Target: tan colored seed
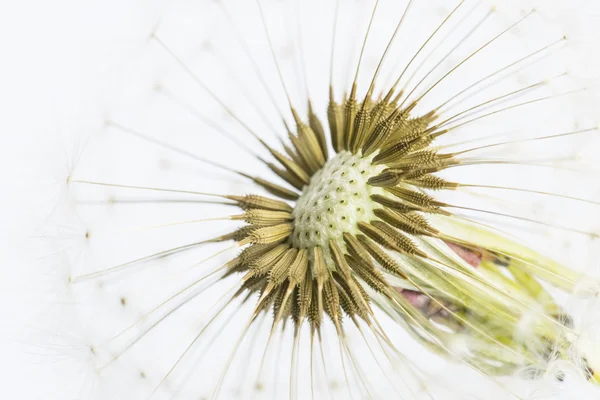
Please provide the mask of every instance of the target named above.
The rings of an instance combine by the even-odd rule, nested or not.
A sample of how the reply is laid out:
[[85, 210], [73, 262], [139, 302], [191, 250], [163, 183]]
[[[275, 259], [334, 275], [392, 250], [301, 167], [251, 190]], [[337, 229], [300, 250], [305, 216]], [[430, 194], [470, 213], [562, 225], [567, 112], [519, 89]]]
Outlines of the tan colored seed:
[[456, 189], [459, 185], [456, 183], [450, 182], [436, 176], [427, 174], [425, 175], [413, 180], [407, 180], [406, 182], [412, 185], [427, 189], [435, 190], [448, 189]]
[[430, 236], [439, 232], [429, 225], [425, 218], [415, 212], [402, 214], [383, 208], [374, 210], [374, 214], [381, 219], [391, 225], [409, 234], [416, 235], [425, 235]]
[[257, 184], [262, 187], [270, 193], [278, 197], [289, 200], [296, 200], [299, 198], [299, 194], [293, 191], [272, 183], [266, 180], [256, 177], [252, 177], [253, 181]]
[[412, 240], [391, 226], [381, 221], [372, 221], [371, 224], [375, 227], [379, 229], [387, 235], [394, 240], [395, 246], [402, 253], [410, 255], [414, 255], [422, 257], [427, 258], [427, 254], [420, 250]]
[[242, 251], [238, 257], [243, 264], [248, 264], [257, 258], [265, 254], [275, 248], [278, 245], [275, 243], [271, 243], [269, 244], [257, 245], [253, 245], [249, 246]]
[[325, 160], [327, 160], [329, 157], [327, 142], [324, 129], [322, 124], [320, 120], [314, 112], [313, 108], [312, 103], [309, 98], [308, 103], [308, 115], [309, 125], [316, 135], [322, 152]]
[[386, 190], [390, 193], [399, 198], [407, 202], [415, 205], [428, 211], [434, 211], [446, 204], [439, 202], [432, 197], [424, 193], [402, 188], [396, 187], [387, 187]]
[[269, 286], [278, 286], [282, 284], [287, 277], [289, 273], [289, 271], [296, 259], [298, 254], [298, 250], [294, 248], [289, 248], [283, 255], [271, 268], [269, 274]]
[[288, 170], [284, 168], [283, 169], [272, 163], [267, 163], [268, 168], [282, 179], [297, 189], [301, 190], [305, 184], [302, 180]]
[[288, 204], [282, 201], [269, 198], [262, 196], [257, 195], [235, 196], [226, 196], [226, 198], [236, 201], [242, 209], [247, 210], [258, 209], [287, 212], [292, 212], [293, 208]]
[[388, 286], [385, 280], [379, 271], [370, 267], [360, 259], [356, 259], [350, 256], [346, 256], [346, 259], [352, 270], [369, 286], [377, 292], [381, 293], [385, 292]]
[[379, 187], [389, 187], [396, 186], [401, 180], [401, 176], [398, 172], [388, 169], [386, 169], [380, 174], [376, 176], [372, 177], [367, 181], [368, 185]]
[[400, 277], [406, 278], [405, 274], [401, 267], [386, 252], [372, 240], [363, 235], [359, 235], [358, 238], [361, 243], [365, 248], [378, 263], [385, 269]]
[[253, 244], [267, 244], [281, 241], [287, 238], [293, 232], [294, 226], [291, 222], [282, 224], [254, 229], [249, 233], [248, 238], [244, 239], [242, 242], [246, 241]]
[[279, 211], [263, 210], [254, 209], [248, 211], [244, 214], [238, 215], [232, 217], [233, 220], [243, 220], [248, 223], [257, 226], [268, 226], [277, 225], [288, 222], [293, 220], [292, 214], [288, 212]]
[[391, 208], [400, 213], [405, 213], [417, 210], [415, 206], [400, 202], [392, 199], [386, 196], [376, 194], [371, 196], [371, 199], [375, 202], [389, 208]]

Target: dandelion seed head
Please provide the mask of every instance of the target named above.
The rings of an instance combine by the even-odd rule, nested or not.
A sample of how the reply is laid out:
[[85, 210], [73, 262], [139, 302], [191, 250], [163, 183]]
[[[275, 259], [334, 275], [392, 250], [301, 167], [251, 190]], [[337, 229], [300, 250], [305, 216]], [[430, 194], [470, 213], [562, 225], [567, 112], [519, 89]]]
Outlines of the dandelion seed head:
[[[561, 387], [556, 377], [573, 375], [586, 384], [585, 371], [597, 365], [596, 337], [584, 330], [570, 297], [597, 297], [598, 283], [591, 267], [598, 212], [594, 170], [574, 171], [594, 158], [597, 122], [587, 116], [591, 93], [580, 87], [573, 60], [557, 56], [577, 38], [561, 29], [549, 29], [545, 5], [467, 2], [463, 5], [414, 1], [387, 57], [382, 57], [408, 2], [380, 1], [375, 9], [372, 30], [365, 34], [375, 2], [329, 3], [260, 2], [262, 15], [254, 2], [219, 2], [184, 4], [169, 11], [153, 27], [127, 76], [117, 83], [119, 95], [90, 131], [84, 154], [63, 180], [63, 212], [53, 212], [48, 236], [54, 236], [64, 257], [56, 299], [68, 300], [74, 329], [85, 333], [86, 365], [103, 389], [94, 396], [108, 398], [115, 393], [128, 398], [310, 398], [361, 396], [367, 398], [443, 398], [491, 394], [499, 398], [536, 396]], [[483, 380], [492, 390], [475, 386]]]

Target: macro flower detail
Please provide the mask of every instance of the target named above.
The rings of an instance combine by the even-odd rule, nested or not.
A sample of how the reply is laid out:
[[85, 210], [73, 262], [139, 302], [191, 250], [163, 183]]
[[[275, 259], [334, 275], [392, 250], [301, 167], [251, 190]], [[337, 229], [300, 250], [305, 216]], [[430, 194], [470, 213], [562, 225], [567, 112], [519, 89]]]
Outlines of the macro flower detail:
[[[69, 168], [62, 205], [71, 219], [56, 217], [54, 234], [61, 238], [60, 302], [69, 304], [73, 325], [82, 329], [84, 362], [98, 382], [89, 383], [88, 397], [161, 398], [394, 398], [417, 399], [475, 398], [524, 399], [545, 395], [576, 377], [592, 393], [598, 393], [600, 370], [594, 326], [600, 283], [594, 264], [598, 238], [597, 171], [582, 162], [598, 141], [597, 112], [588, 113], [590, 88], [578, 81], [560, 52], [572, 40], [561, 29], [546, 29], [549, 17], [535, 9], [513, 4], [493, 6], [486, 1], [424, 2], [420, 0], [352, 2], [238, 2], [221, 0], [190, 7], [190, 12], [167, 14], [144, 35], [144, 50], [159, 60], [157, 69], [134, 74], [150, 89], [150, 102], [130, 101], [143, 112], [108, 110]], [[473, 389], [474, 378], [481, 378], [486, 389]], [[204, 101], [194, 104], [197, 91]]]
[[[453, 118], [436, 123], [438, 109], [421, 116], [413, 115], [419, 99], [404, 106], [403, 93], [392, 90], [372, 98], [370, 89], [363, 101], [357, 101], [355, 82], [340, 105], [331, 97], [328, 109], [330, 140], [336, 152], [329, 159], [323, 125], [313, 113], [304, 122], [292, 107], [297, 133], [289, 133], [291, 144], [285, 156], [264, 144], [279, 165], [269, 164], [269, 168], [296, 190], [295, 194], [266, 181], [261, 184], [281, 200], [254, 195], [224, 197], [234, 201], [246, 212], [231, 218], [244, 220], [247, 224], [219, 240], [235, 240], [244, 250], [226, 265], [224, 276], [236, 273], [243, 274], [243, 282], [238, 293], [257, 300], [251, 323], [263, 312], [273, 312], [273, 331], [285, 319], [292, 319], [296, 339], [304, 323], [309, 323], [312, 342], [328, 317], [335, 326], [340, 341], [344, 341], [344, 320], [366, 324], [378, 337], [387, 338], [378, 326], [373, 307], [379, 308], [404, 324], [425, 347], [440, 353], [457, 357], [486, 374], [505, 375], [526, 367], [543, 369], [556, 343], [568, 340], [571, 327], [570, 319], [541, 284], [543, 280], [570, 292], [583, 277], [515, 242], [452, 213], [452, 205], [436, 200], [435, 191], [457, 189], [461, 183], [446, 180], [434, 174], [460, 164], [460, 153], [442, 153], [434, 147], [435, 139], [451, 130], [444, 128]], [[584, 371], [591, 380], [597, 375], [588, 365]], [[461, 339], [465, 340], [459, 354], [454, 348]], [[283, 200], [294, 199], [292, 205]]]

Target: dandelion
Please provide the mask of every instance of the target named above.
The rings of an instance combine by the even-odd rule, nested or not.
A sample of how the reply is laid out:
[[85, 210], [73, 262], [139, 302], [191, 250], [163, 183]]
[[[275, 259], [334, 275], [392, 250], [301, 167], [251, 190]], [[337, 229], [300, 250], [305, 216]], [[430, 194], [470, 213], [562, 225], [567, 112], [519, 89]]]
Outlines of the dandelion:
[[[80, 254], [63, 244], [71, 269], [65, 284], [92, 339], [86, 358], [96, 363], [92, 374], [115, 385], [114, 394], [131, 398], [450, 398], [452, 392], [459, 398], [526, 398], [546, 394], [540, 382], [551, 382], [553, 391], [569, 376], [591, 390], [600, 380], [596, 339], [578, 312], [595, 304], [600, 284], [584, 254], [599, 238], [594, 169], [584, 167], [585, 148], [597, 143], [598, 127], [582, 105], [591, 95], [565, 65], [563, 53], [571, 38], [550, 27], [544, 13], [510, 6], [498, 9], [482, 2], [460, 1], [431, 12], [429, 1], [374, 1], [349, 5], [344, 2], [282, 4], [262, 1], [201, 3], [191, 15], [162, 19], [148, 37], [147, 47], [169, 71], [152, 84], [155, 111], [144, 113], [138, 128], [125, 113], [110, 110], [102, 124], [102, 134], [90, 139], [65, 183], [75, 211], [94, 221], [79, 238], [90, 253]], [[181, 119], [189, 117], [201, 125], [185, 145]], [[175, 157], [177, 164], [163, 162], [157, 171], [146, 169], [157, 153]], [[179, 111], [179, 119], [163, 120], [159, 113], [163, 106]], [[176, 34], [193, 37], [193, 52], [180, 47]], [[580, 247], [557, 252], [557, 244], [567, 242]], [[120, 220], [134, 219], [137, 229], [117, 225]], [[198, 106], [191, 100], [199, 91], [205, 102]], [[169, 129], [164, 138], [147, 132]], [[195, 18], [202, 15], [207, 23], [199, 28]], [[456, 369], [455, 381], [448, 380], [449, 370]], [[210, 41], [222, 35], [227, 45]], [[226, 91], [215, 82], [231, 82]], [[98, 396], [91, 385], [85, 396]], [[123, 370], [139, 369], [136, 378]], [[109, 195], [98, 206], [97, 195]], [[236, 65], [231, 62], [232, 54], [240, 54]]]

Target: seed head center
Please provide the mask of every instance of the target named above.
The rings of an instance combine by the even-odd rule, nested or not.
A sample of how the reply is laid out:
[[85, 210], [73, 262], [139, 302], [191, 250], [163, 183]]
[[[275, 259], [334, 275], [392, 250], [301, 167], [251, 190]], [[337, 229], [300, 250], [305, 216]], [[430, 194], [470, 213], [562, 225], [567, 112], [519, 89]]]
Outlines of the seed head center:
[[312, 248], [320, 245], [324, 250], [329, 249], [329, 240], [337, 240], [339, 245], [343, 247], [343, 234], [346, 232], [354, 235], [358, 233], [357, 222], [368, 222], [376, 218], [372, 211], [378, 206], [371, 199], [371, 195], [381, 193], [382, 189], [370, 186], [366, 183], [371, 177], [379, 174], [386, 167], [370, 165], [374, 156], [364, 158], [346, 151], [342, 151], [326, 162], [322, 169], [315, 173], [299, 198], [293, 211], [294, 221], [294, 230], [292, 238], [292, 245], [297, 248]]

